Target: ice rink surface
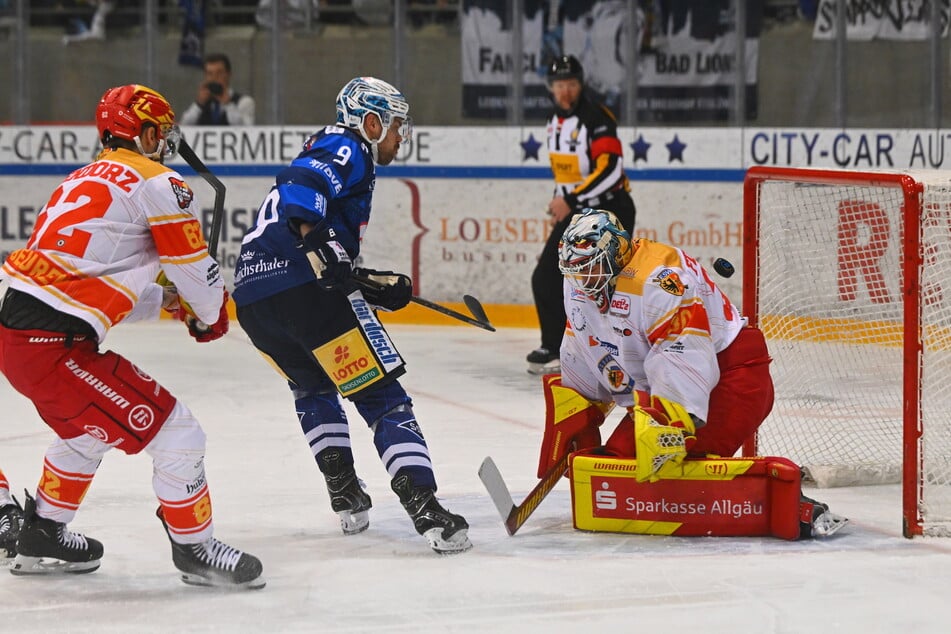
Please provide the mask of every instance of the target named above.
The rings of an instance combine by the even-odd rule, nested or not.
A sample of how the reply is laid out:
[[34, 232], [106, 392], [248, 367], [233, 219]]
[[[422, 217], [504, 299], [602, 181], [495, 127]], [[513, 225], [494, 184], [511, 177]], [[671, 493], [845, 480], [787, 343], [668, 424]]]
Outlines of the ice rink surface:
[[[833, 489], [811, 492], [852, 523], [830, 540], [792, 543], [770, 538], [686, 538], [582, 533], [572, 528], [568, 481], [561, 482], [514, 538], [508, 536], [476, 473], [484, 456], [492, 455], [519, 502], [533, 486], [544, 411], [539, 379], [525, 373], [524, 355], [536, 345], [537, 333], [527, 329], [502, 329], [494, 334], [469, 327], [390, 326], [391, 336], [408, 362], [406, 386], [431, 450], [444, 506], [467, 517], [474, 549], [458, 556], [438, 557], [412, 528], [374, 451], [370, 432], [348, 404], [358, 472], [374, 500], [369, 531], [345, 538], [329, 505], [325, 487], [303, 439], [287, 386], [251, 347], [240, 330], [210, 344], [194, 344], [180, 324], [165, 322], [118, 327], [104, 345], [121, 352], [167, 387], [193, 410], [208, 434], [207, 465], [217, 537], [262, 558], [268, 585], [260, 591], [229, 592], [183, 585], [172, 564], [169, 543], [155, 515], [149, 456], [108, 453], [71, 528], [103, 541], [106, 552], [98, 572], [66, 578], [21, 578], [0, 570], [0, 632], [520, 632], [700, 632], [707, 633], [951, 632], [951, 539], [903, 539], [898, 486]], [[16, 492], [36, 487], [45, 448], [52, 436], [27, 401], [0, 379], [0, 463]]]

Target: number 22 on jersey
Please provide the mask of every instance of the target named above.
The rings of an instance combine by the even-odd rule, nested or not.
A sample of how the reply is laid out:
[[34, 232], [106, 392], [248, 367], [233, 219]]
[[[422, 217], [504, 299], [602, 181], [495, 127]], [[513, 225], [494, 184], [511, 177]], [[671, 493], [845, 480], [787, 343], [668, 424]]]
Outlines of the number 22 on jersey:
[[77, 183], [66, 192], [67, 183], [60, 185], [54, 192], [49, 201], [37, 218], [36, 228], [27, 244], [27, 248], [36, 248], [49, 251], [55, 251], [79, 257], [83, 257], [91, 237], [89, 232], [76, 227], [91, 219], [104, 217], [113, 200], [109, 185], [91, 180], [85, 180]]

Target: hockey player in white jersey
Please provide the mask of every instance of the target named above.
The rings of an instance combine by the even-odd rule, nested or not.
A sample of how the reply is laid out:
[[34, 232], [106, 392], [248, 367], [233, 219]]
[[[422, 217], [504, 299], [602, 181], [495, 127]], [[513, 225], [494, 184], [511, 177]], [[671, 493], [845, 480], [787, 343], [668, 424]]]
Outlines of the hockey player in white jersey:
[[[10, 254], [1, 271], [11, 282], [0, 307], [0, 369], [14, 388], [32, 401], [43, 420], [58, 435], [47, 451], [35, 496], [27, 495], [12, 574], [90, 573], [99, 567], [104, 545], [66, 528], [76, 514], [105, 454], [113, 447], [132, 455], [144, 450], [153, 461], [153, 489], [159, 501], [157, 515], [171, 542], [173, 564], [189, 584], [258, 588], [264, 585], [260, 560], [215, 539], [210, 494], [204, 468], [205, 434], [189, 409], [143, 371], [115, 352], [101, 349], [109, 330], [120, 323], [157, 318], [162, 309], [175, 314], [199, 343], [218, 339], [228, 331], [227, 295], [215, 260], [209, 255], [195, 211], [198, 206], [193, 193], [180, 174], [163, 165], [178, 136], [174, 112], [164, 96], [142, 85], [126, 85], [106, 90], [96, 109], [96, 123], [104, 149], [96, 161], [69, 174], [40, 212], [27, 246]], [[160, 271], [175, 287], [156, 284]]]
[[[770, 358], [762, 332], [751, 327], [698, 261], [679, 249], [647, 239], [633, 240], [610, 211], [587, 209], [573, 219], [563, 235], [559, 248], [559, 267], [564, 276], [564, 299], [568, 322], [561, 350], [561, 386], [572, 389], [592, 404], [588, 409], [555, 424], [550, 415], [543, 443], [539, 468], [540, 476], [570, 450], [598, 447], [605, 403], [616, 403], [629, 411], [604, 445], [603, 455], [637, 458], [638, 481], [652, 481], [680, 473], [674, 467], [688, 457], [733, 456], [764, 420], [772, 408], [774, 393], [769, 368]], [[786, 518], [798, 513], [803, 537], [831, 534], [847, 521], [829, 512], [826, 506], [803, 497], [798, 508], [783, 509]]]

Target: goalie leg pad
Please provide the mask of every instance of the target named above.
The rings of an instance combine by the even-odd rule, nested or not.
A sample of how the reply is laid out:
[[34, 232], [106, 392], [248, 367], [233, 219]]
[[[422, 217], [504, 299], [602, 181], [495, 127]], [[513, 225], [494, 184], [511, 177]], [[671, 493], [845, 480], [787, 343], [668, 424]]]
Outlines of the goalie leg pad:
[[562, 385], [560, 374], [543, 375], [543, 386], [546, 408], [546, 415], [544, 435], [542, 441], [537, 472], [537, 477], [541, 478], [563, 457], [571, 451], [599, 446], [601, 442], [599, 426], [603, 423], [607, 412], [611, 409], [612, 405], [590, 401], [575, 390]]
[[773, 536], [789, 540], [800, 539], [800, 471], [794, 463], [782, 457], [685, 459], [681, 465], [678, 477], [661, 479], [654, 482], [638, 482], [636, 478], [637, 461], [579, 452], [571, 456], [569, 467], [572, 491], [573, 520], [575, 528], [588, 531], [691, 536]]

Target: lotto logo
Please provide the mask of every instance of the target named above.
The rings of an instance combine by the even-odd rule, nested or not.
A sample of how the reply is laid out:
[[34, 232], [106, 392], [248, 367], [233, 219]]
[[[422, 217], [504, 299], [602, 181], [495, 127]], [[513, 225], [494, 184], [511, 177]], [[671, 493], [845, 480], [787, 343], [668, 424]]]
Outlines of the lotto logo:
[[350, 357], [349, 350], [346, 346], [338, 346], [334, 352], [334, 362], [338, 364], [344, 361]]

